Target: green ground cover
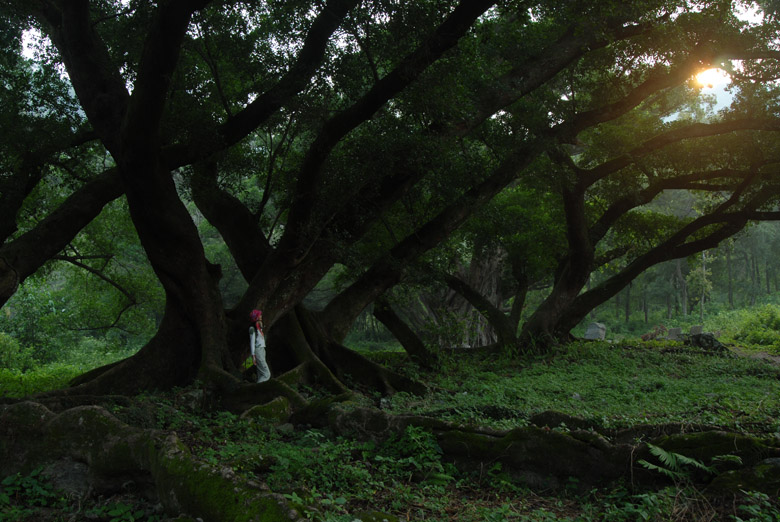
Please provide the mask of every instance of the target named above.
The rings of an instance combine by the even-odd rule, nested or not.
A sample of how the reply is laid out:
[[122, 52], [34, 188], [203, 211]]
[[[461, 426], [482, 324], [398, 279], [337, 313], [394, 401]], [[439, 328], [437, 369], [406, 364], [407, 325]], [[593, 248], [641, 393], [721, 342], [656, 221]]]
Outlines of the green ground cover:
[[547, 410], [555, 410], [591, 421], [606, 428], [622, 428], [639, 424], [673, 422], [719, 426], [731, 429], [771, 433], [780, 432], [780, 367], [745, 356], [717, 356], [669, 342], [608, 344], [583, 342], [573, 344], [548, 357], [537, 359], [456, 358], [448, 362], [441, 374], [429, 376], [440, 389], [423, 398], [397, 393], [390, 402], [393, 412], [440, 413], [452, 419], [500, 428], [509, 428], [524, 425], [532, 414]]
[[[144, 427], [172, 430], [202, 459], [212, 465], [228, 466], [236, 472], [306, 507], [309, 518], [331, 522], [352, 522], [357, 514], [379, 511], [402, 520], [457, 521], [735, 520], [770, 521], [780, 518], [780, 501], [754, 492], [735, 503], [723, 503], [706, 497], [687, 481], [656, 491], [634, 491], [626, 483], [583, 492], [574, 488], [553, 492], [533, 492], [514, 483], [500, 465], [465, 473], [442, 459], [433, 435], [414, 427], [382, 445], [335, 436], [326, 430], [289, 426], [276, 427], [222, 412], [206, 413], [183, 407], [178, 399], [187, 393], [179, 390], [169, 393], [136, 397], [132, 406], [115, 406], [111, 411], [126, 422]], [[423, 374], [396, 352], [373, 354], [376, 359], [432, 384], [432, 391], [424, 397], [398, 394], [389, 399], [370, 397], [365, 401], [394, 413], [426, 414], [458, 422], [506, 428], [527, 424], [530, 416], [545, 410], [556, 410], [616, 429], [639, 424], [673, 422], [716, 425], [751, 433], [780, 436], [780, 368], [770, 362], [741, 356], [707, 354], [665, 343], [611, 345], [607, 343], [577, 343], [547, 357], [515, 359], [500, 356], [468, 355], [447, 358], [438, 372]], [[0, 513], [5, 520], [78, 520], [88, 515], [91, 520], [122, 521], [163, 519], [153, 505], [129, 498], [76, 501], [50, 491], [40, 476], [6, 478], [0, 498]], [[11, 389], [6, 372], [0, 375], [5, 390]], [[37, 385], [60, 385], [40, 379]]]

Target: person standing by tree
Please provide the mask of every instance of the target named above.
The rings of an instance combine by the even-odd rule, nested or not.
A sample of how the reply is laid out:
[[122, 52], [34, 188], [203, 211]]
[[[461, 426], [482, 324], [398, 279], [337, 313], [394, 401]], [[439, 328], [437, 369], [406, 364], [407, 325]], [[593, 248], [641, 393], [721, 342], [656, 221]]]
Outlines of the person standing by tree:
[[253, 362], [257, 369], [257, 383], [268, 381], [271, 375], [266, 361], [265, 348], [265, 341], [262, 322], [262, 311], [254, 309], [250, 313], [250, 319], [252, 323], [249, 329], [250, 341], [250, 350]]

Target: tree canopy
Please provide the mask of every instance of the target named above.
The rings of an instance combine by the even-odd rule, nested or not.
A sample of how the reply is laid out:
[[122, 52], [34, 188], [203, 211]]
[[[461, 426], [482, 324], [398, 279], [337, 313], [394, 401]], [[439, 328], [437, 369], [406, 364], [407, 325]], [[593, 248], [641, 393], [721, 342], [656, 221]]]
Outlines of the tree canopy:
[[[392, 313], [384, 294], [434, 268], [449, 286], [483, 309], [504, 343], [525, 351], [565, 339], [590, 310], [611, 298], [650, 266], [711, 248], [754, 221], [777, 219], [777, 113], [778, 23], [772, 15], [755, 24], [737, 16], [744, 5], [728, 1], [548, 2], [463, 0], [406, 2], [345, 0], [278, 2], [20, 0], [3, 7], [2, 113], [0, 290], [3, 303], [48, 260], [59, 259], [99, 272], [73, 245], [108, 204], [119, 197], [166, 300], [156, 334], [134, 357], [84, 375], [71, 393], [119, 391], [180, 385], [199, 378], [235, 395], [246, 350], [248, 311], [262, 308], [268, 329], [269, 357], [275, 380], [252, 388], [256, 401], [279, 393], [303, 404], [290, 383], [312, 380], [336, 392], [346, 391], [345, 374], [382, 391], [413, 389], [416, 385], [369, 362], [341, 344], [353, 321], [371, 304]], [[452, 269], [453, 258], [486, 256], [488, 251], [500, 252], [504, 299], [517, 304], [508, 314], [490, 308]], [[716, 66], [730, 73], [734, 104], [718, 113], [705, 110], [694, 75]], [[336, 266], [343, 268], [341, 291], [319, 310], [310, 310], [302, 302]], [[685, 190], [699, 202], [694, 216], [675, 216], [656, 204], [662, 193]], [[525, 289], [541, 278], [552, 286], [542, 303], [519, 324]], [[22, 39], [30, 30], [45, 35], [33, 60], [22, 55]], [[591, 275], [608, 262], [619, 269], [589, 290]], [[218, 234], [225, 246], [218, 260], [209, 248]], [[214, 229], [208, 235], [195, 223], [202, 218]]]

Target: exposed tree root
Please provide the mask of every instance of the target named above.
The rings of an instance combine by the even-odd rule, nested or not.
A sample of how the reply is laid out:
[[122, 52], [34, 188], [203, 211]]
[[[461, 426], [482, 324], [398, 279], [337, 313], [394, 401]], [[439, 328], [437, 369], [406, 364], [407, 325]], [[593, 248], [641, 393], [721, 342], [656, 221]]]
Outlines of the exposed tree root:
[[[740, 458], [742, 465], [719, 466], [720, 475], [703, 475], [695, 477], [705, 484], [713, 481], [719, 491], [734, 494], [739, 493], [738, 480], [758, 482], [752, 473], [759, 469], [767, 479], [766, 484], [754, 486], [756, 490], [776, 494], [780, 484], [780, 443], [775, 439], [766, 439], [717, 430], [689, 433], [679, 432], [656, 436], [643, 443], [613, 442], [593, 430], [558, 431], [545, 425], [535, 425], [501, 431], [461, 426], [429, 417], [415, 416], [391, 416], [379, 410], [336, 405], [328, 416], [328, 427], [342, 435], [375, 440], [382, 440], [411, 426], [423, 427], [434, 434], [445, 457], [466, 468], [487, 470], [498, 463], [520, 483], [535, 489], [554, 489], [566, 485], [571, 477], [576, 478], [581, 489], [604, 484], [622, 478], [634, 484], [652, 484], [664, 479], [663, 475], [653, 472], [638, 464], [640, 460], [654, 461], [648, 443], [672, 452], [696, 459], [709, 466], [715, 457], [729, 454]], [[733, 475], [734, 480], [712, 480]], [[723, 487], [733, 482], [733, 488]]]
[[294, 312], [286, 315], [277, 322], [269, 333], [268, 359], [274, 373], [295, 371], [302, 380], [298, 383], [315, 384], [337, 395], [351, 391], [353, 388], [378, 392], [386, 395], [401, 391], [419, 394], [427, 392], [425, 385], [396, 373], [366, 358], [329, 337], [315, 315], [299, 306]]
[[172, 516], [184, 513], [208, 521], [296, 521], [304, 519], [283, 497], [263, 491], [258, 487], [239, 478], [231, 470], [213, 468], [196, 460], [174, 434], [131, 427], [119, 421], [102, 408], [90, 406], [77, 407], [55, 414], [39, 403], [21, 402], [0, 409], [0, 425], [2, 429], [0, 443], [0, 476], [29, 471], [42, 464], [67, 459], [86, 464], [92, 481], [100, 490], [111, 484], [121, 484], [127, 481], [146, 482], [147, 488]]
[[[87, 466], [88, 476], [97, 491], [111, 491], [130, 481], [173, 516], [182, 512], [208, 521], [301, 520], [301, 515], [280, 496], [263, 491], [258, 485], [239, 478], [229, 469], [214, 468], [196, 460], [173, 433], [128, 426], [98, 406], [77, 406], [57, 414], [38, 402], [24, 401], [0, 407], [0, 476], [29, 471], [42, 464], [65, 461]], [[497, 463], [518, 483], [539, 490], [552, 490], [569, 484], [573, 476], [581, 488], [606, 485], [621, 478], [635, 485], [655, 485], [665, 478], [637, 464], [640, 459], [653, 460], [647, 443], [612, 442], [593, 430], [558, 431], [547, 426], [532, 425], [504, 431], [463, 426], [430, 417], [410, 415], [390, 415], [378, 409], [357, 406], [349, 392], [345, 394], [307, 402], [294, 413], [289, 407], [297, 395], [272, 400], [253, 414], [280, 422], [327, 427], [337, 434], [353, 438], [382, 441], [413, 426], [431, 431], [446, 459], [467, 470], [491, 470]], [[711, 465], [714, 457], [726, 454], [740, 457], [743, 462], [718, 469], [716, 474], [692, 477], [701, 485], [707, 485], [713, 494], [732, 495], [747, 487], [774, 495], [780, 487], [780, 442], [774, 440], [718, 431], [692, 433], [672, 433], [652, 438], [648, 443]], [[255, 391], [246, 403], [251, 405], [264, 391], [279, 397], [284, 385], [278, 381], [241, 388]]]

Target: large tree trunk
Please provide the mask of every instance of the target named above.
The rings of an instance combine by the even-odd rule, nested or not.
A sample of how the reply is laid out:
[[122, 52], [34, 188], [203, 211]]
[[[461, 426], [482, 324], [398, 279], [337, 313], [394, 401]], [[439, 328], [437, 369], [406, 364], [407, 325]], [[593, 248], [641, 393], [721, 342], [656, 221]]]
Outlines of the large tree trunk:
[[[166, 293], [166, 315], [173, 313], [173, 320], [192, 330], [196, 337], [191, 357], [199, 357], [199, 374], [206, 379], [225, 377], [224, 372], [235, 370], [227, 348], [227, 327], [218, 282], [220, 276], [219, 269], [207, 261], [197, 229], [188, 211], [178, 196], [172, 177], [154, 166], [142, 164], [123, 173], [131, 216], [148, 258]], [[179, 362], [171, 360], [172, 365]]]
[[[559, 271], [559, 275], [550, 294], [524, 324], [520, 334], [520, 343], [526, 351], [544, 350], [551, 345], [569, 338], [569, 332], [579, 320], [571, 325], [571, 305], [587, 283], [591, 274], [590, 263], [576, 256], [570, 256]], [[586, 310], [580, 319], [590, 311], [592, 307]]]
[[682, 310], [682, 315], [687, 317], [688, 313], [688, 302], [687, 283], [682, 273], [681, 264], [681, 259], [676, 259], [676, 270], [675, 274], [680, 288], [680, 299]]
[[237, 372], [227, 350], [226, 322], [218, 289], [219, 269], [207, 261], [195, 226], [186, 208], [179, 198], [170, 174], [152, 169], [153, 174], [144, 176], [139, 169], [123, 173], [132, 218], [150, 262], [165, 290], [166, 306], [159, 332], [137, 354], [122, 362], [87, 374], [78, 380], [79, 387], [69, 393], [135, 393], [144, 389], [165, 389], [186, 384], [198, 376], [205, 381], [227, 386], [237, 383]]
[[145, 390], [166, 389], [176, 386], [184, 386], [193, 381], [198, 373], [201, 352], [197, 335], [185, 317], [179, 316], [180, 308], [167, 306], [161, 325], [153, 338], [136, 354], [122, 361], [95, 369], [78, 377], [71, 383], [73, 387], [62, 392], [68, 395], [135, 394]]
[[732, 249], [732, 245], [728, 245], [726, 252], [727, 269], [728, 287], [728, 300], [729, 308], [732, 309], [734, 308], [733, 294], [733, 273], [731, 255]]
[[630, 321], [631, 309], [631, 291], [632, 283], [630, 283], [626, 286], [625, 295], [625, 303], [624, 318], [624, 322], [627, 323]]

